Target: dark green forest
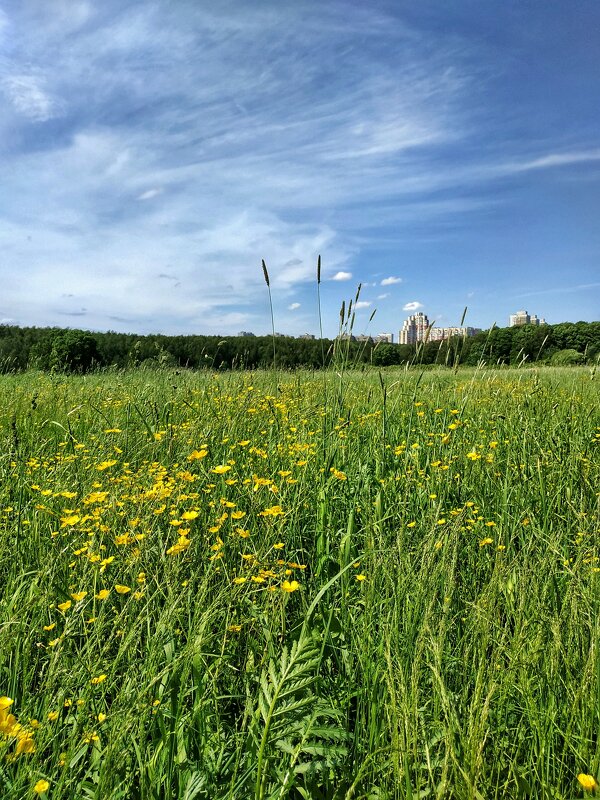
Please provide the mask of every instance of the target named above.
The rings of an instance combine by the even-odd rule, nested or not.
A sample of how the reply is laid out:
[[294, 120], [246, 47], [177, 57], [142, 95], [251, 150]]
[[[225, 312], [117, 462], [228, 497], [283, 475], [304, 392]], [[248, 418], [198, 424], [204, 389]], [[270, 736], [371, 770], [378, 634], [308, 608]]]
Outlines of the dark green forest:
[[380, 367], [396, 365], [517, 365], [525, 363], [541, 363], [561, 365], [595, 364], [600, 356], [600, 322], [578, 322], [553, 325], [494, 328], [469, 338], [458, 337], [440, 342], [424, 342], [415, 346], [356, 341], [348, 337], [335, 340], [306, 339], [278, 336], [274, 339], [269, 336], [228, 337], [189, 335], [174, 336], [129, 334], [113, 332], [90, 332], [72, 329], [0, 326], [0, 373], [38, 369], [46, 371], [83, 373], [94, 369], [162, 366], [197, 369], [251, 369], [276, 366], [280, 368], [321, 368], [340, 361], [351, 364], [370, 364]]

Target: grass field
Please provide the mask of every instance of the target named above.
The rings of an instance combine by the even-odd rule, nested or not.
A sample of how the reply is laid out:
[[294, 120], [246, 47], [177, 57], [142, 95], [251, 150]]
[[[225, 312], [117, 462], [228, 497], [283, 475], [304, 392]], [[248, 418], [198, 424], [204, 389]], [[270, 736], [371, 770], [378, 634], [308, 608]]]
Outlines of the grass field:
[[32, 373], [0, 379], [0, 797], [78, 800], [197, 798], [344, 800], [396, 798], [572, 798], [592, 795], [600, 767], [599, 379], [588, 369], [544, 370], [393, 372], [211, 374], [138, 372], [69, 378]]

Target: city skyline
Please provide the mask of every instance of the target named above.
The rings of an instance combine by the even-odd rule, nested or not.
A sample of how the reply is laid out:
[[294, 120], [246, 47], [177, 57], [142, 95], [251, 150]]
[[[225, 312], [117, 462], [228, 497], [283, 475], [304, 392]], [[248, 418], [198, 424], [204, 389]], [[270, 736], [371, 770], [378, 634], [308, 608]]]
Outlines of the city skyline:
[[[365, 7], [350, 0], [246, 3], [235, 0], [169, 3], [165, 0], [68, 0], [5, 0], [0, 11], [0, 168], [4, 177], [0, 203], [0, 323], [149, 333], [234, 335], [242, 329], [269, 334], [270, 309], [260, 261], [266, 259], [276, 327], [296, 336], [308, 331], [336, 336], [340, 307], [363, 285], [356, 311], [355, 332], [398, 331], [404, 315], [422, 311], [440, 327], [458, 326], [466, 306], [465, 326], [503, 326], [515, 311], [529, 305], [552, 323], [598, 319], [600, 304], [600, 114], [595, 99], [600, 89], [600, 6], [593, 0], [576, 0], [568, 8], [536, 3], [415, 3], [377, 0]], [[322, 255], [319, 316], [315, 266]]]

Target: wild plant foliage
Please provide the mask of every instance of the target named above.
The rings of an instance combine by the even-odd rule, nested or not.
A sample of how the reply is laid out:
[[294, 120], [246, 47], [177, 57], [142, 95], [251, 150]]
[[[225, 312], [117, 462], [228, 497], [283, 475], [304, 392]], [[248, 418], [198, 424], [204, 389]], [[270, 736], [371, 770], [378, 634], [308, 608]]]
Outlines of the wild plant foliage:
[[[54, 800], [205, 800], [379, 800], [397, 798], [572, 798], [595, 790], [598, 774], [599, 583], [598, 504], [600, 427], [594, 367], [499, 370], [356, 369], [342, 339], [334, 371], [190, 372], [166, 368], [68, 376], [58, 372], [2, 376], [0, 393], [0, 798], [14, 800], [36, 795]], [[349, 306], [340, 318], [345, 326], [353, 313]]]

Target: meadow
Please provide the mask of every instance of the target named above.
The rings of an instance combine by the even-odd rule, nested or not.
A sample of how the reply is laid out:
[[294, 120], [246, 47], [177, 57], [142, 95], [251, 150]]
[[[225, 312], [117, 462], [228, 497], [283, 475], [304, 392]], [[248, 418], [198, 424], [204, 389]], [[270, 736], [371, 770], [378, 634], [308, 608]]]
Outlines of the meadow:
[[590, 368], [377, 370], [248, 372], [134, 371], [71, 377], [30, 372], [0, 378], [0, 798], [12, 800], [37, 796], [57, 800], [276, 800], [381, 800], [395, 798], [572, 798], [594, 795], [600, 772], [599, 378]]

